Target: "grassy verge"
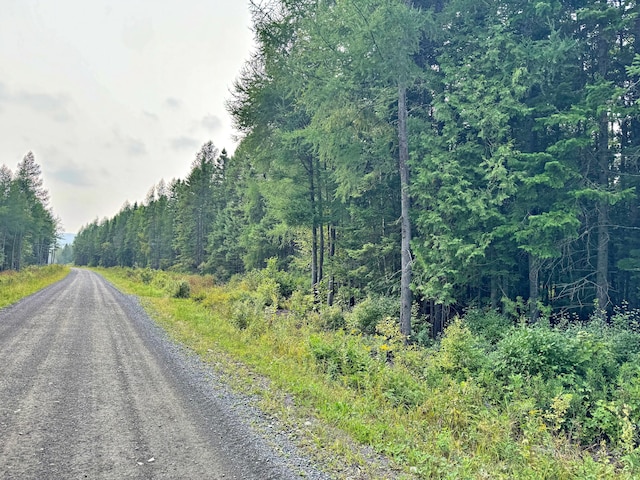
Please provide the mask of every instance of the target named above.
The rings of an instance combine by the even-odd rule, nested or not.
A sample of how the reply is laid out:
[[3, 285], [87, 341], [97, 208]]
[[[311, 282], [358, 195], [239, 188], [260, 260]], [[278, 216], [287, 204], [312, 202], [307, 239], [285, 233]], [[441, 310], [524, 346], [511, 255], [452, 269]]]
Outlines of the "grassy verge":
[[[210, 278], [181, 278], [161, 272], [101, 269], [103, 275], [124, 291], [139, 295], [161, 325], [176, 339], [225, 372], [236, 387], [260, 396], [262, 408], [287, 424], [302, 446], [307, 446], [336, 478], [425, 478], [626, 479], [639, 478], [640, 468], [636, 426], [631, 420], [637, 412], [638, 380], [634, 373], [627, 373], [635, 390], [620, 391], [630, 398], [625, 410], [605, 401], [596, 410], [613, 427], [600, 443], [586, 449], [568, 435], [573, 394], [564, 393], [568, 383], [543, 383], [541, 374], [527, 378], [514, 374], [506, 380], [497, 377], [495, 367], [487, 363], [484, 347], [462, 322], [451, 325], [439, 348], [404, 347], [391, 318], [377, 324], [374, 334], [364, 335], [346, 324], [341, 328], [326, 327], [343, 323], [338, 312], [315, 313], [305, 306], [310, 298], [295, 294], [289, 299], [279, 299], [273, 272], [248, 276], [229, 285], [215, 286]], [[529, 330], [508, 330], [513, 333], [503, 348], [529, 346], [535, 338], [519, 338]], [[513, 358], [518, 359], [527, 353], [526, 349], [504, 358], [507, 370]], [[591, 348], [588, 336], [582, 331], [580, 341]], [[622, 432], [616, 443], [610, 441], [617, 433], [618, 425]], [[359, 325], [368, 325], [364, 313], [359, 318]]]
[[19, 272], [11, 271], [0, 272], [0, 308], [8, 306], [64, 278], [70, 271], [69, 267], [58, 265], [51, 265], [43, 267], [33, 267], [27, 268]]
[[[395, 467], [383, 456], [357, 442], [340, 428], [339, 422], [323, 419], [317, 407], [331, 410], [333, 405], [348, 401], [343, 390], [325, 384], [323, 376], [318, 374], [309, 366], [304, 329], [295, 327], [292, 332], [277, 339], [242, 331], [225, 319], [237, 294], [229, 292], [223, 287], [205, 286], [213, 297], [219, 296], [220, 308], [212, 308], [208, 301], [173, 298], [181, 281], [177, 276], [158, 273], [163, 278], [142, 282], [131, 270], [115, 268], [109, 269], [93, 268], [122, 291], [139, 297], [144, 307], [172, 338], [195, 352], [217, 371], [231, 387], [243, 393], [255, 396], [259, 407], [283, 424], [299, 447], [308, 452], [336, 478], [416, 478], [402, 473], [400, 467]], [[200, 277], [190, 277], [191, 283], [198, 283]], [[203, 285], [197, 286], [194, 290], [201, 290]]]

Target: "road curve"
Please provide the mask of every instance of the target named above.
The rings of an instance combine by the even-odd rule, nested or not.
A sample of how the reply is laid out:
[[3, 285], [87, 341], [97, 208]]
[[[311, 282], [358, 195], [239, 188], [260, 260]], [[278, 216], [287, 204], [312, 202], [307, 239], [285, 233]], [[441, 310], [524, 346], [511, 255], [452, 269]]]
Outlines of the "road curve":
[[276, 454], [222, 402], [218, 402], [214, 386], [194, 375], [183, 356], [171, 348], [134, 299], [120, 293], [94, 272], [74, 269], [66, 279], [0, 312], [0, 478], [5, 479], [228, 479], [291, 479], [309, 475]]

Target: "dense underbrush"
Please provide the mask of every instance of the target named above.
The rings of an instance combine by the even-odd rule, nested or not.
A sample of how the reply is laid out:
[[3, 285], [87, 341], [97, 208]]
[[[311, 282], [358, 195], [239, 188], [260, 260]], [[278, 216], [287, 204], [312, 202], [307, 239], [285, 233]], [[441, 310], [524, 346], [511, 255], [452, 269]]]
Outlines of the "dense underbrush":
[[217, 348], [237, 358], [295, 397], [295, 401], [325, 423], [349, 433], [352, 438], [391, 458], [405, 475], [426, 478], [640, 478], [640, 313], [621, 309], [606, 321], [601, 314], [584, 323], [560, 318], [540, 321], [534, 325], [489, 311], [472, 310], [449, 324], [441, 338], [429, 345], [406, 345], [397, 328], [395, 300], [371, 297], [350, 308], [320, 306], [287, 274], [272, 266], [218, 286], [212, 277], [185, 277], [147, 270], [108, 270], [105, 275], [120, 286], [156, 299], [154, 306], [166, 313], [164, 323], [175, 336], [203, 354]]

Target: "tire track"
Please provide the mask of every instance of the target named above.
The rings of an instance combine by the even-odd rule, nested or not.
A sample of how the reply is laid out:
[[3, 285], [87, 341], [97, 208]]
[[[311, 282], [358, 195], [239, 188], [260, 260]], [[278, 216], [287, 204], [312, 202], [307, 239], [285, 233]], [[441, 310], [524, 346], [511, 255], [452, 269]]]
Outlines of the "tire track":
[[[0, 479], [15, 479], [173, 479], [182, 478], [263, 480], [300, 478], [300, 467], [277, 455], [217, 397], [203, 372], [193, 370], [192, 364], [181, 359], [135, 301], [123, 295], [93, 272], [74, 270], [65, 280], [0, 313]], [[324, 478], [307, 468], [306, 478]]]

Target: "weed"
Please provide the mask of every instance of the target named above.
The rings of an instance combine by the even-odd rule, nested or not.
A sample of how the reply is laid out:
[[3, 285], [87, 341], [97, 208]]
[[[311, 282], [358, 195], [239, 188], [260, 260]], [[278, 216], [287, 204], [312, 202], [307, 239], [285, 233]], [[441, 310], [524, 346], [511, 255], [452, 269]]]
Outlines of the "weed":
[[70, 271], [69, 267], [58, 265], [50, 265], [43, 267], [29, 267], [19, 272], [11, 271], [0, 272], [0, 308], [10, 305], [25, 297], [26, 297], [64, 278]]
[[171, 296], [174, 298], [185, 299], [190, 297], [190, 285], [186, 280], [182, 279], [174, 283], [171, 287]]
[[[383, 455], [409, 478], [639, 478], [640, 371], [635, 313], [621, 312], [610, 325], [597, 319], [586, 325], [563, 324], [559, 329], [547, 324], [514, 326], [510, 321], [492, 312], [473, 311], [452, 323], [434, 346], [405, 345], [397, 325], [397, 301], [370, 297], [346, 313], [337, 307], [317, 307], [306, 289], [281, 286], [288, 280], [272, 264], [267, 270], [236, 278], [226, 285], [198, 285], [188, 277], [192, 300], [171, 299], [165, 287], [183, 277], [156, 272], [148, 285], [126, 271], [110, 272], [119, 283], [147, 297], [161, 323], [176, 337], [207, 358], [228, 357], [247, 366], [240, 368], [251, 391], [260, 390], [265, 405], [284, 416], [294, 416], [298, 407], [305, 418], [313, 416], [313, 431], [298, 433], [307, 445], [316, 445], [328, 466], [358, 462], [363, 471], [371, 467], [352, 450], [354, 440]], [[269, 389], [259, 389], [256, 376], [269, 377]], [[369, 478], [394, 478], [399, 475], [377, 473]], [[326, 437], [334, 428], [342, 431], [338, 437]]]

